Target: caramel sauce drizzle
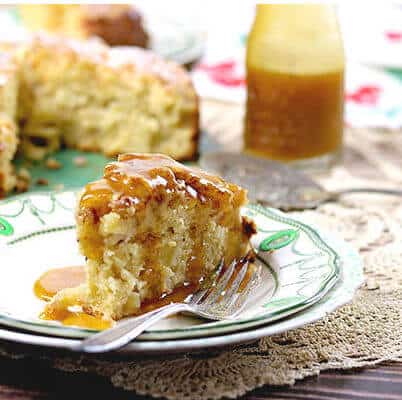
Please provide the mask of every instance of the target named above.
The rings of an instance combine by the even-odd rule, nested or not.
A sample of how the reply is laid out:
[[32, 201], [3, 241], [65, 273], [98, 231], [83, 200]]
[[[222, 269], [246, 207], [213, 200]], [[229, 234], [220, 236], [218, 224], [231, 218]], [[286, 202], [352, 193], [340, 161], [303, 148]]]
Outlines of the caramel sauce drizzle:
[[184, 191], [189, 199], [198, 199], [203, 202], [211, 198], [211, 205], [218, 209], [223, 204], [229, 204], [234, 207], [245, 202], [245, 191], [233, 184], [227, 183], [217, 176], [199, 170], [186, 167], [166, 156], [158, 154], [147, 155], [134, 153], [120, 155], [117, 161], [106, 165], [103, 178], [87, 185], [80, 201], [80, 209], [91, 209], [95, 211], [98, 219], [113, 209], [118, 209], [120, 205], [124, 208], [128, 206], [127, 202], [132, 202], [138, 207], [142, 206], [152, 197], [158, 198], [169, 192], [177, 190]]

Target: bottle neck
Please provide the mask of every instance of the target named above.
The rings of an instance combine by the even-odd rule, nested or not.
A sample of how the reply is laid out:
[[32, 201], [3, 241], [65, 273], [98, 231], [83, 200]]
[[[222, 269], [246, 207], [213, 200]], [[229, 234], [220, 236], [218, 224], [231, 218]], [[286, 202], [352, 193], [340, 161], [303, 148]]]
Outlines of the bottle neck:
[[344, 66], [344, 58], [343, 45], [336, 14], [333, 6], [322, 4], [258, 4], [255, 21], [249, 39], [247, 60], [249, 65], [257, 64], [263, 68], [290, 73], [322, 73], [342, 70]]

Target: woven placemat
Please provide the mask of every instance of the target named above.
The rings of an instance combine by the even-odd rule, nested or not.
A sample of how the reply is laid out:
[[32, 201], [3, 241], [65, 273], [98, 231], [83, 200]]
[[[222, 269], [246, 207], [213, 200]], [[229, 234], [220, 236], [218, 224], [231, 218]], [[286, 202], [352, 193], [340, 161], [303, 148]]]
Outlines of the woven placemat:
[[[0, 353], [9, 357], [31, 357], [44, 359], [55, 368], [67, 371], [92, 372], [109, 380], [116, 386], [141, 394], [172, 399], [218, 399], [224, 397], [234, 398], [262, 385], [275, 385], [292, 384], [297, 380], [330, 369], [344, 369], [374, 365], [383, 361], [402, 361], [402, 202], [399, 198], [373, 195], [354, 195], [342, 199], [339, 203], [322, 205], [318, 210], [292, 214], [336, 234], [352, 244], [361, 252], [365, 266], [366, 281], [352, 302], [314, 324], [276, 336], [265, 338], [253, 344], [237, 347], [230, 350], [156, 358], [155, 357], [126, 360], [66, 354], [48, 355], [29, 353], [16, 345], [0, 343]], [[402, 150], [402, 135], [360, 131], [348, 131], [345, 162], [325, 176], [318, 178], [329, 189], [362, 186], [401, 186]], [[204, 121], [208, 127], [208, 134], [214, 136], [216, 149], [223, 146], [229, 150], [239, 149], [241, 113], [222, 103], [204, 113]]]

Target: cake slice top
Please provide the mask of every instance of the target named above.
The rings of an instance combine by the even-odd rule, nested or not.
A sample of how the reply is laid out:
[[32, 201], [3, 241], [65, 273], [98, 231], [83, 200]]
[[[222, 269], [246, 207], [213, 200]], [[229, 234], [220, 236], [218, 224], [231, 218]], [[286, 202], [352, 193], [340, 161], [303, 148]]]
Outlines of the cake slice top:
[[111, 211], [118, 211], [133, 206], [137, 209], [145, 205], [152, 199], [158, 202], [163, 202], [171, 194], [178, 191], [190, 202], [199, 202], [208, 204], [214, 210], [221, 211], [238, 208], [246, 203], [246, 191], [234, 184], [226, 182], [218, 176], [193, 168], [185, 166], [162, 154], [141, 154], [131, 153], [118, 156], [118, 161], [106, 165], [103, 179], [87, 185], [80, 201], [80, 210], [90, 209], [95, 212], [98, 218]]

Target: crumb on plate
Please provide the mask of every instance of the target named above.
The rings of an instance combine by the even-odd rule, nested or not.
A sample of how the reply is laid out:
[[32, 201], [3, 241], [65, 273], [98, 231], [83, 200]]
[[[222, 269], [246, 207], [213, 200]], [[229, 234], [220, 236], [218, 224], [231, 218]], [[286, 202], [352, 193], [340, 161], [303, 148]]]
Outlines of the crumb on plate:
[[46, 186], [50, 183], [49, 182], [47, 179], [43, 178], [39, 178], [36, 180], [36, 184], [42, 186]]
[[47, 168], [53, 170], [57, 170], [61, 168], [62, 168], [62, 164], [57, 160], [54, 158], [48, 158], [45, 163], [46, 167]]
[[87, 165], [88, 163], [88, 161], [86, 157], [82, 156], [78, 156], [73, 159], [73, 161], [74, 165], [78, 167], [83, 167]]

